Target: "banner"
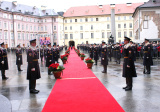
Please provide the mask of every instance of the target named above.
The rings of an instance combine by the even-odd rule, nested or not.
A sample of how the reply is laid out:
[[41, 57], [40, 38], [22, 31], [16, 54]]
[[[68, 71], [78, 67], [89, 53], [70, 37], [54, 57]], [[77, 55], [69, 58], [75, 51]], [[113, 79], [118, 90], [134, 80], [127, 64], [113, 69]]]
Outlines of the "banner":
[[50, 43], [50, 37], [40, 37], [40, 45], [48, 45], [46, 44]]

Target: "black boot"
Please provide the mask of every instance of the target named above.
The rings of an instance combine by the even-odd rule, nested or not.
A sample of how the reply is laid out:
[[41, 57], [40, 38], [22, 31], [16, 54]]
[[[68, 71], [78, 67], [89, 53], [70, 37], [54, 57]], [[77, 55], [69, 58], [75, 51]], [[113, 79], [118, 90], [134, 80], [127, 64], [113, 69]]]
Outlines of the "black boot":
[[103, 65], [104, 69], [102, 72], [103, 73], [107, 73], [107, 65]]
[[129, 91], [132, 90], [132, 77], [128, 77], [130, 78], [127, 78], [128, 81], [128, 85], [126, 89], [125, 87], [125, 91]]
[[17, 65], [18, 69], [18, 71], [24, 71], [20, 69], [22, 68], [20, 67], [21, 65]]
[[48, 68], [48, 75], [51, 75], [51, 73]]
[[35, 94], [39, 93], [39, 91], [35, 89], [36, 85], [36, 80], [29, 80], [29, 87], [30, 93]]
[[145, 65], [144, 67], [143, 74], [146, 74]]
[[147, 71], [146, 74], [150, 74], [150, 66], [146, 66]]
[[9, 78], [5, 76], [5, 70], [1, 70], [2, 78], [2, 80], [7, 80]]
[[126, 86], [122, 88], [125, 89], [128, 87], [128, 78], [126, 78]]

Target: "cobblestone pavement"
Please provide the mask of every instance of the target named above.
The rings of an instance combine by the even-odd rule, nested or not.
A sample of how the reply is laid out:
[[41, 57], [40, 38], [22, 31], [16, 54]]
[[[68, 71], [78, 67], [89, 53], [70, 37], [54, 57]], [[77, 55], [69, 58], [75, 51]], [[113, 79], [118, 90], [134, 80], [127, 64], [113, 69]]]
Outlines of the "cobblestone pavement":
[[[96, 66], [94, 65], [92, 69], [93, 72], [99, 79], [108, 90], [118, 102], [126, 112], [159, 112], [160, 110], [160, 76], [160, 58], [158, 62], [158, 60], [154, 60], [154, 66], [152, 66], [151, 74], [149, 75], [143, 74], [143, 69], [142, 60], [138, 60], [135, 64], [138, 77], [133, 79], [133, 90], [131, 91], [127, 91], [127, 92], [122, 89], [123, 86], [125, 86], [125, 78], [122, 77], [122, 68], [123, 61], [122, 59], [121, 64], [115, 64], [115, 62], [109, 62], [107, 74], [100, 73], [103, 69], [104, 68], [100, 65], [100, 61], [98, 61], [98, 65]], [[27, 65], [26, 58], [26, 53], [23, 53], [23, 59], [22, 72], [18, 72], [16, 64], [15, 65], [16, 58], [15, 54], [11, 53], [8, 53], [9, 66], [9, 70], [6, 71], [6, 76], [10, 78], [9, 79], [5, 81], [0, 80], [0, 94], [4, 96], [9, 99], [9, 100], [12, 105], [12, 111], [15, 112], [41, 112], [42, 109], [54, 85], [56, 80], [55, 79], [52, 75], [50, 76], [47, 75], [47, 69], [44, 62], [39, 62], [40, 64], [41, 75], [41, 79], [37, 80], [37, 89], [40, 90], [40, 93], [35, 95], [29, 93], [28, 80], [26, 80]], [[0, 104], [0, 108], [5, 108], [7, 107], [2, 107]], [[62, 66], [62, 63], [59, 59], [59, 61]], [[88, 53], [87, 55], [86, 59], [88, 57]]]

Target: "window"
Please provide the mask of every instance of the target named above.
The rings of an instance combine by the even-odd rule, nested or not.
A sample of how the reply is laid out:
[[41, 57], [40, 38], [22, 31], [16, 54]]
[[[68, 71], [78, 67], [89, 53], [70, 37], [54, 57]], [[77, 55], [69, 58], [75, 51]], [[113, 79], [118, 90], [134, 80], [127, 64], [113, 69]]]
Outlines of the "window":
[[124, 37], [127, 36], [127, 32], [125, 30], [124, 33]]
[[111, 33], [109, 32], [107, 32], [107, 38], [110, 38]]
[[73, 34], [70, 34], [70, 39], [73, 39]]
[[22, 38], [24, 41], [24, 33], [22, 33]]
[[2, 39], [2, 32], [0, 32], [0, 39]]
[[83, 33], [80, 33], [80, 39], [83, 39]]
[[93, 25], [91, 25], [91, 30], [93, 30]]
[[22, 25], [22, 30], [24, 30], [24, 25]]
[[41, 31], [43, 31], [43, 25], [41, 28]]
[[77, 22], [77, 19], [75, 19], [75, 22]]
[[34, 30], [36, 31], [36, 26], [34, 26]]
[[65, 27], [65, 30], [67, 30], [67, 27]]
[[96, 18], [96, 21], [99, 21], [99, 18]]
[[1, 27], [1, 20], [0, 22], [0, 29]]
[[107, 29], [110, 29], [110, 24], [107, 24]]
[[18, 33], [18, 38], [20, 41], [20, 33]]
[[26, 25], [26, 30], [28, 30], [28, 25]]
[[10, 34], [11, 37], [10, 37], [13, 41], [14, 37], [14, 36], [12, 32]]
[[30, 38], [32, 41], [32, 34], [30, 34]]
[[85, 18], [85, 22], [88, 22], [88, 18]]
[[124, 16], [124, 20], [126, 20], [126, 16]]
[[132, 37], [132, 31], [129, 32], [129, 37]]
[[5, 32], [4, 35], [4, 39], [7, 39], [8, 34], [7, 36], [7, 34], [9, 33]]
[[118, 20], [121, 20], [121, 18], [122, 17], [118, 16]]
[[36, 22], [36, 19], [34, 19], [34, 22]]
[[47, 31], [47, 26], [45, 26], [45, 31]]
[[56, 18], [54, 18], [54, 22], [56, 22]]
[[32, 26], [30, 26], [30, 30], [32, 31]]
[[57, 35], [58, 34], [54, 33], [54, 39], [57, 39]]
[[40, 26], [38, 26], [38, 32], [40, 30]]
[[129, 16], [130, 21], [132, 18], [132, 16]]
[[121, 38], [121, 32], [118, 32], [118, 38]]
[[46, 18], [44, 21], [47, 22]]
[[148, 29], [148, 20], [144, 20], [143, 23], [143, 29]]
[[118, 24], [118, 28], [121, 28], [121, 24]]
[[132, 23], [130, 23], [129, 26], [129, 28], [132, 28]]
[[91, 21], [93, 21], [93, 18], [91, 18]]
[[70, 19], [70, 23], [72, 23], [72, 19]]
[[7, 29], [7, 23], [4, 23], [4, 29]]
[[29, 40], [28, 34], [26, 34], [26, 39]]
[[67, 23], [67, 20], [65, 20], [65, 23]]
[[107, 17], [107, 21], [111, 20], [110, 19], [110, 17]]
[[68, 34], [65, 34], [65, 39], [68, 39]]
[[82, 22], [82, 19], [80, 19], [80, 22]]
[[11, 30], [13, 30], [13, 24], [11, 24]]
[[94, 33], [91, 33], [91, 38], [94, 38]]
[[20, 24], [18, 24], [18, 28], [20, 31]]
[[124, 28], [126, 28], [126, 22], [124, 25]]
[[105, 35], [103, 31], [102, 34], [102, 38], [105, 38]]
[[72, 26], [70, 26], [70, 30], [72, 30]]
[[80, 30], [83, 30], [83, 26], [80, 26]]

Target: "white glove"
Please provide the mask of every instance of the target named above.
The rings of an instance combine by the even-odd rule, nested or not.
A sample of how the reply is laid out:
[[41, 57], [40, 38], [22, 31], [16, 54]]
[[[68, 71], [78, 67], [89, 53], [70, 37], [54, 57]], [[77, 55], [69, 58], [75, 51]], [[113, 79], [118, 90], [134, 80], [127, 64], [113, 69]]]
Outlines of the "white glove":
[[147, 59], [149, 58], [148, 56]]
[[52, 60], [49, 60], [50, 63]]
[[31, 71], [35, 71], [35, 68], [32, 68]]
[[0, 62], [3, 64], [4, 64], [4, 61]]
[[128, 66], [127, 64], [127, 68], [130, 68], [129, 64]]
[[18, 60], [20, 61], [20, 57]]
[[104, 60], [104, 58], [101, 59]]

